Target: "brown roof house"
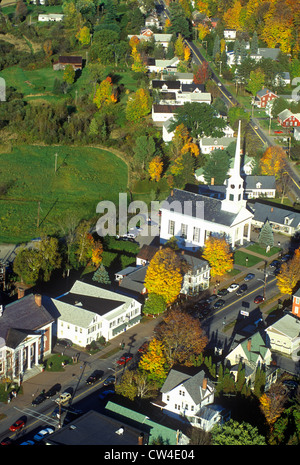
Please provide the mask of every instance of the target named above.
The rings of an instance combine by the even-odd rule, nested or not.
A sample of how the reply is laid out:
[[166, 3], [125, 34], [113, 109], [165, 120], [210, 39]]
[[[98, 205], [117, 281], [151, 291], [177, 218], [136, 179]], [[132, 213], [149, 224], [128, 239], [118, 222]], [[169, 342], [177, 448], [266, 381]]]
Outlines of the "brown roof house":
[[65, 66], [71, 65], [74, 69], [75, 70], [81, 70], [83, 66], [83, 60], [81, 56], [59, 56], [59, 57], [58, 61], [54, 62], [53, 65], [53, 69], [56, 70], [63, 70], [67, 67]]
[[19, 292], [17, 301], [4, 305], [0, 305], [0, 377], [8, 378], [19, 381], [27, 379], [39, 373], [43, 369], [40, 364], [44, 357], [51, 354], [52, 346], [52, 326], [54, 319], [50, 314], [43, 304], [43, 299], [40, 294], [24, 296], [24, 292]]

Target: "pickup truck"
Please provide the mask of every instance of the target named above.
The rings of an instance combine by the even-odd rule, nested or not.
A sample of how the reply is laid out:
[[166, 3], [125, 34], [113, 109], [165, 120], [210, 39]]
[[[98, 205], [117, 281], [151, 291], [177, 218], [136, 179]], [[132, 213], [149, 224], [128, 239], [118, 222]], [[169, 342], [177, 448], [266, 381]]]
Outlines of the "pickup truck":
[[70, 393], [66, 392], [63, 393], [54, 401], [58, 404], [65, 404], [71, 400], [72, 396]]

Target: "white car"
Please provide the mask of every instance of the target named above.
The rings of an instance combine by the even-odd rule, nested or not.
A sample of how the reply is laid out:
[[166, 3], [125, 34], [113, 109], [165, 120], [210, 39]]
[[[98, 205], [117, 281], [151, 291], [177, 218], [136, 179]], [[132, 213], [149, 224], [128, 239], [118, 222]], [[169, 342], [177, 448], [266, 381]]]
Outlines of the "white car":
[[47, 427], [37, 433], [34, 437], [33, 436], [34, 441], [38, 442], [42, 440], [54, 432], [54, 428], [48, 427]]
[[64, 404], [70, 401], [72, 397], [72, 395], [70, 393], [66, 392], [62, 393], [55, 401], [57, 404]]
[[239, 287], [239, 285], [235, 283], [231, 284], [227, 289], [229, 293], [230, 291], [230, 293], [236, 291]]

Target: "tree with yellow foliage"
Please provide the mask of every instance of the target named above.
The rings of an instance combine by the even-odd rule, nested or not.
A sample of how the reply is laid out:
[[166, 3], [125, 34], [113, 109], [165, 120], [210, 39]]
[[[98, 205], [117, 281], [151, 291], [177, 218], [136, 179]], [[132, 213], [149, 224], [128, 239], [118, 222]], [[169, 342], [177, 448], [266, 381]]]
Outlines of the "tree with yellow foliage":
[[199, 40], [203, 41], [206, 36], [210, 33], [210, 29], [209, 29], [208, 25], [200, 23], [198, 26], [198, 36]]
[[142, 356], [139, 363], [139, 369], [146, 371], [148, 374], [148, 379], [151, 380], [156, 381], [161, 384], [166, 379], [169, 368], [167, 362], [166, 358], [164, 354], [164, 347], [162, 342], [154, 338], [150, 342], [146, 352]]
[[286, 155], [282, 147], [278, 146], [271, 146], [266, 149], [260, 161], [261, 171], [262, 175], [273, 175], [278, 180], [282, 173], [284, 169], [286, 162]]
[[175, 46], [174, 44], [175, 50], [175, 56], [179, 58], [181, 61], [184, 57], [184, 53], [185, 49], [184, 42], [183, 38], [181, 34], [179, 34], [175, 42]]
[[240, 0], [235, 0], [233, 6], [227, 10], [223, 17], [223, 19], [227, 28], [236, 29], [236, 30], [240, 30], [242, 29], [241, 14], [242, 10], [242, 6]]
[[292, 295], [296, 288], [300, 280], [300, 247], [295, 252], [293, 258], [286, 262], [282, 264], [279, 274], [277, 276], [277, 285], [279, 289], [282, 294], [287, 294]]
[[148, 294], [154, 293], [163, 296], [167, 304], [173, 303], [177, 298], [181, 290], [183, 276], [181, 272], [181, 263], [176, 253], [177, 252], [167, 247], [166, 248], [160, 249], [154, 256], [150, 262], [146, 273], [145, 284]]
[[147, 72], [147, 68], [145, 64], [142, 59], [141, 54], [138, 52], [136, 47], [134, 47], [133, 46], [131, 55], [133, 59], [133, 62], [131, 67], [134, 72], [141, 73], [145, 73]]
[[87, 26], [83, 26], [85, 27], [80, 28], [79, 32], [76, 35], [76, 37], [81, 44], [84, 45], [89, 45], [91, 39], [91, 35], [90, 30]]
[[203, 258], [209, 262], [211, 269], [211, 276], [221, 276], [233, 269], [233, 254], [230, 249], [230, 245], [228, 243], [225, 238], [210, 236], [206, 241], [204, 247]]
[[136, 121], [150, 113], [152, 106], [152, 99], [148, 91], [140, 87], [134, 94], [129, 96], [126, 107], [125, 111], [127, 120], [130, 121]]
[[163, 171], [163, 162], [161, 158], [162, 157], [156, 156], [150, 161], [148, 171], [151, 180], [155, 180], [157, 183], [160, 179]]
[[190, 60], [191, 54], [190, 48], [187, 46], [185, 46], [184, 49], [184, 61], [187, 62]]

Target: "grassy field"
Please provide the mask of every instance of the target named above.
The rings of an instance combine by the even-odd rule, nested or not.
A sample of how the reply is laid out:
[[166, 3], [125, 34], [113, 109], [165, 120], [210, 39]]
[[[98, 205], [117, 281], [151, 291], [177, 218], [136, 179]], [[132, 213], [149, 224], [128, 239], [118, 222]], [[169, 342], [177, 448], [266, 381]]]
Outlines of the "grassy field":
[[[118, 192], [127, 192], [128, 171], [126, 163], [111, 152], [95, 148], [58, 146], [60, 147], [21, 146], [13, 149], [11, 153], [0, 154], [0, 242], [22, 242], [40, 236], [42, 232], [52, 234], [58, 231], [61, 224], [66, 224], [68, 218], [72, 217], [78, 219], [96, 217], [96, 204], [102, 200], [110, 200], [118, 204]], [[57, 157], [57, 170], [55, 174], [55, 161]], [[39, 219], [39, 228], [36, 227]]]

